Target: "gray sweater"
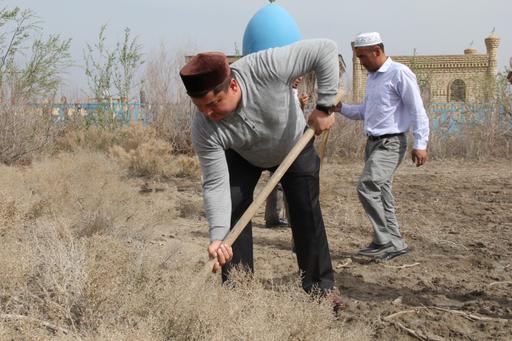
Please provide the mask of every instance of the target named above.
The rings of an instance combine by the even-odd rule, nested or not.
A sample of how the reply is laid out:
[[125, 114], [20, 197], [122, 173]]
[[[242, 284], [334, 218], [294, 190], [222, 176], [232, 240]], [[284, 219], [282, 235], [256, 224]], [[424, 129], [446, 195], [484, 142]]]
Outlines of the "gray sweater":
[[311, 71], [316, 71], [318, 104], [327, 105], [334, 104], [339, 82], [339, 68], [336, 44], [331, 40], [317, 39], [301, 41], [285, 47], [265, 50], [243, 57], [231, 65], [234, 77], [240, 85], [242, 96], [241, 103], [235, 112], [218, 122], [211, 121], [200, 112], [196, 112], [192, 124], [192, 141], [200, 162], [203, 176], [203, 191], [204, 207], [208, 221], [211, 240], [223, 240], [229, 231], [231, 218], [231, 205], [229, 175], [224, 150], [232, 149], [253, 165], [262, 168], [267, 168], [279, 165], [301, 136], [306, 126], [304, 116], [293, 94], [291, 84], [294, 79]]

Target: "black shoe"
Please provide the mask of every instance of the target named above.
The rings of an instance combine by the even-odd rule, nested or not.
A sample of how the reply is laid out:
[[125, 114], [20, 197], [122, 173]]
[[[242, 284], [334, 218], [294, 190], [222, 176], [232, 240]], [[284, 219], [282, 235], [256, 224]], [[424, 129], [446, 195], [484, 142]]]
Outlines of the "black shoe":
[[283, 218], [281, 218], [277, 221], [273, 222], [267, 222], [265, 225], [266, 228], [271, 228], [288, 227], [289, 225], [289, 224], [287, 220]]
[[390, 251], [385, 253], [385, 254], [378, 257], [377, 258], [383, 261], [388, 261], [394, 258], [399, 256], [408, 254], [410, 252], [409, 248], [404, 248], [404, 249], [397, 251]]
[[367, 248], [361, 249], [358, 253], [359, 255], [371, 257], [376, 257], [381, 256], [385, 254], [394, 250], [394, 245], [390, 242], [389, 242], [383, 245], [376, 244], [372, 242]]

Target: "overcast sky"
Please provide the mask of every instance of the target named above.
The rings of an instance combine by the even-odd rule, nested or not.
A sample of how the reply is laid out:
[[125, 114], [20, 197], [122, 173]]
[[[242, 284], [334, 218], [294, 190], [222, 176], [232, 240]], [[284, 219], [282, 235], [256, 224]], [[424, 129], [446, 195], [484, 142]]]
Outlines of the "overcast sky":
[[[368, 0], [277, 0], [276, 2], [292, 15], [300, 28], [303, 38], [330, 38], [337, 42], [339, 50], [347, 64], [351, 63], [350, 42], [358, 32], [380, 31], [386, 47], [386, 52], [391, 55], [401, 55], [412, 54], [415, 47], [418, 55], [429, 54], [461, 54], [470, 44], [481, 53], [485, 53], [484, 39], [495, 29], [495, 34], [502, 38], [499, 53], [499, 71], [509, 68], [509, 60], [512, 56], [512, 0], [390, 0], [386, 1]], [[32, 9], [43, 21], [42, 25], [46, 33], [57, 33], [72, 39], [72, 53], [76, 64], [83, 64], [83, 50], [86, 43], [95, 43], [101, 24], [109, 24], [109, 39], [112, 44], [121, 39], [124, 27], [129, 27], [144, 46], [147, 56], [163, 42], [171, 52], [182, 50], [188, 54], [209, 50], [219, 50], [231, 55], [235, 52], [235, 43], [241, 50], [243, 31], [255, 12], [269, 2], [265, 0], [25, 0], [3, 1], [2, 5], [10, 8], [15, 6]], [[72, 85], [84, 87], [82, 72], [77, 69], [71, 71]]]

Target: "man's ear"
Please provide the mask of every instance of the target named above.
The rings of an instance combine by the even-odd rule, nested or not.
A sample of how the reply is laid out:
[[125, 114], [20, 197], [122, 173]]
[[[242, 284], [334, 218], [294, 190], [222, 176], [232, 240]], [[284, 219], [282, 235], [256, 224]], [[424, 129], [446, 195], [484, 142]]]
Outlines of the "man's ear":
[[231, 90], [235, 92], [238, 91], [239, 87], [238, 83], [237, 82], [233, 77], [230, 81], [230, 85], [229, 86]]

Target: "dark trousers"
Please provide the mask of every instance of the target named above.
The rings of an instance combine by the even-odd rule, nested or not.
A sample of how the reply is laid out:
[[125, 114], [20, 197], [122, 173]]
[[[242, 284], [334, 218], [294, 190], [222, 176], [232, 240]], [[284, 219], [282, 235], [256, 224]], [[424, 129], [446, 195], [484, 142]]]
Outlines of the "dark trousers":
[[[331, 290], [334, 285], [334, 277], [326, 234], [319, 201], [319, 158], [311, 140], [285, 174], [281, 181], [285, 195], [288, 201], [292, 231], [299, 268], [302, 274], [302, 285], [305, 291], [309, 292], [316, 287], [322, 290]], [[226, 150], [226, 156], [229, 170], [232, 206], [231, 229], [252, 202], [254, 190], [260, 175], [265, 169], [257, 167], [249, 163], [233, 150]], [[254, 272], [252, 229], [252, 225], [250, 221], [233, 245], [233, 259], [222, 268], [222, 281], [228, 280], [229, 271], [235, 266], [241, 266]], [[274, 171], [276, 167], [268, 170]]]

